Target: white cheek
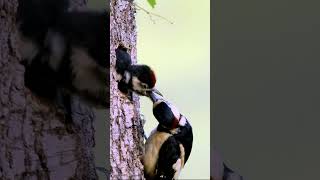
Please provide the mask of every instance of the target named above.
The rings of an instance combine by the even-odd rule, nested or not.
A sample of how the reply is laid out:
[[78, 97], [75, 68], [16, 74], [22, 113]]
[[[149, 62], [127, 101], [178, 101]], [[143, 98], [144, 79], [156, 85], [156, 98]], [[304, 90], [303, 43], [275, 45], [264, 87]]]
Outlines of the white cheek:
[[136, 78], [138, 77], [132, 77], [132, 84], [133, 90], [140, 92], [144, 91], [143, 90], [139, 84], [141, 82]]
[[180, 118], [180, 113], [177, 107], [176, 107], [169, 102], [167, 102], [167, 103], [175, 117], [178, 119]]
[[179, 122], [180, 127], [181, 126], [185, 126], [187, 122], [186, 118], [183, 116], [182, 116]]
[[181, 114], [177, 107], [176, 107], [168, 102], [167, 103], [171, 109], [174, 115], [177, 119], [180, 119], [179, 124], [181, 126], [185, 126], [187, 122], [186, 118], [183, 116]]

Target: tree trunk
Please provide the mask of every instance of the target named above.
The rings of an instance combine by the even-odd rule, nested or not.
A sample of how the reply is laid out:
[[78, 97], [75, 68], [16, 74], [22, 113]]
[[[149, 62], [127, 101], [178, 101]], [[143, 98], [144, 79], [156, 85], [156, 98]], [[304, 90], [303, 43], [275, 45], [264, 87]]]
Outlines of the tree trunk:
[[111, 61], [110, 94], [110, 102], [111, 106], [110, 119], [110, 152], [111, 174], [111, 179], [143, 179], [143, 167], [140, 161], [140, 157], [143, 151], [143, 126], [140, 120], [139, 103], [139, 97], [133, 94], [133, 100], [132, 102], [119, 91], [115, 80], [116, 74], [114, 68], [116, 59], [115, 58], [115, 49], [120, 46], [127, 48], [131, 55], [132, 59], [136, 62], [136, 35], [135, 10], [134, 5], [131, 1], [125, 0], [111, 0], [110, 5], [110, 57]]
[[[94, 116], [92, 110], [78, 102], [77, 97], [73, 97], [72, 103], [73, 115], [76, 130], [73, 134], [68, 132], [62, 114], [57, 111], [54, 105], [36, 97], [24, 86], [24, 68], [19, 62], [19, 54], [17, 50], [17, 37], [15, 19], [18, 4], [18, 0], [0, 0], [0, 180], [48, 179], [57, 180], [73, 179], [78, 180], [97, 179], [95, 169], [93, 152], [94, 140], [93, 120]], [[71, 0], [74, 7], [86, 4], [84, 0]]]

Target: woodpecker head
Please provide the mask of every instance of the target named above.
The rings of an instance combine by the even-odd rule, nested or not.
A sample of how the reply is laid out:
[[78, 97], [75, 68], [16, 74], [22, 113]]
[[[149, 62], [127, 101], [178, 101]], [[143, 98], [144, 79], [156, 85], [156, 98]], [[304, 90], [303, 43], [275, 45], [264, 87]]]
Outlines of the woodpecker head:
[[153, 91], [156, 83], [156, 77], [154, 72], [149, 66], [145, 65], [131, 65], [128, 70], [124, 71], [124, 76], [122, 80], [127, 84], [130, 90], [135, 92], [140, 95], [147, 96], [148, 96], [149, 92]]
[[117, 78], [116, 78], [120, 85], [119, 90], [126, 94], [128, 94], [129, 91], [133, 91], [140, 95], [148, 96], [148, 91], [149, 93], [153, 89], [156, 83], [156, 77], [154, 72], [149, 66], [145, 65], [132, 65], [132, 61], [130, 56], [124, 47], [120, 47], [116, 49], [116, 64], [115, 68], [117, 73]]
[[179, 126], [183, 126], [185, 125], [187, 120], [186, 119], [175, 106], [165, 99], [158, 90], [154, 89], [148, 94], [153, 103], [153, 113], [155, 117], [161, 125], [169, 129], [174, 129], [178, 127]]

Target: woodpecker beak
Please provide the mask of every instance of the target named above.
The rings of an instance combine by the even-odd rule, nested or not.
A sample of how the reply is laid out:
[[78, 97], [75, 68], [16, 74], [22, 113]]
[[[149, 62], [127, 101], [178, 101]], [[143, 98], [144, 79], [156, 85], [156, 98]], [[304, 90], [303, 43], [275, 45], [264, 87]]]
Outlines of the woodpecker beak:
[[157, 89], [153, 88], [148, 94], [148, 95], [151, 99], [153, 102], [154, 103], [160, 100], [163, 100], [164, 99], [163, 96]]
[[152, 93], [156, 93], [157, 95], [164, 96], [159, 92], [161, 91], [159, 91], [155, 88], [154, 87], [151, 91]]

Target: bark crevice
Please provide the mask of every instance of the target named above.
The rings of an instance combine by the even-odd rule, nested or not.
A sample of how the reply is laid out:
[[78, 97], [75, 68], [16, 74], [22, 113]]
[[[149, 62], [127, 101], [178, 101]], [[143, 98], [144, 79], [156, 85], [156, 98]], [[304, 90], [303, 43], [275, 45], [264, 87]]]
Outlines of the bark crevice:
[[140, 119], [140, 112], [139, 97], [133, 94], [133, 101], [130, 100], [117, 89], [116, 74], [114, 67], [116, 60], [115, 49], [122, 47], [126, 48], [134, 63], [136, 63], [136, 35], [135, 8], [133, 3], [125, 0], [110, 0], [110, 62], [111, 67], [110, 80], [110, 152], [111, 174], [111, 179], [143, 179], [144, 176], [143, 171], [143, 167], [140, 161], [140, 158], [143, 152], [143, 134], [141, 130], [142, 126]]
[[[24, 67], [19, 63], [20, 59], [18, 50], [17, 31], [15, 23], [18, 3], [18, 0], [14, 0], [8, 1], [0, 0], [0, 106], [0, 180], [7, 180], [44, 179], [76, 179], [78, 180], [97, 179], [95, 168], [93, 152], [94, 140], [94, 135], [93, 122], [94, 118], [92, 110], [88, 107], [82, 104], [80, 100], [74, 97], [72, 103], [75, 121], [75, 133], [68, 132], [64, 118], [54, 105], [33, 95], [24, 85]], [[86, 0], [71, 0], [71, 6], [76, 7], [85, 5]]]

